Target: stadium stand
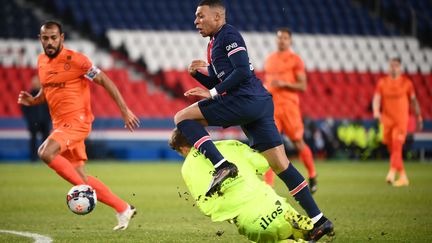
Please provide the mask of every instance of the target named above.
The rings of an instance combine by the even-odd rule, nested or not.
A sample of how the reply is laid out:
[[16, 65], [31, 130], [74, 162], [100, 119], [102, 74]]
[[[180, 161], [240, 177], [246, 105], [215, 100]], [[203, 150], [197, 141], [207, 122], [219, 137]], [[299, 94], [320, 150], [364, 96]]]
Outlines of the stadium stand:
[[[427, 13], [431, 12], [431, 4], [426, 0], [400, 2], [395, 0], [380, 0], [377, 11], [375, 1], [321, 0], [274, 0], [265, 2], [260, 0], [227, 1], [228, 22], [241, 29], [247, 45], [251, 61], [258, 76], [263, 78], [263, 66], [266, 55], [275, 49], [274, 31], [277, 27], [288, 26], [294, 31], [294, 49], [305, 61], [309, 83], [308, 90], [301, 95], [301, 108], [304, 116], [314, 119], [324, 119], [330, 117], [337, 119], [371, 119], [370, 105], [376, 81], [387, 70], [388, 58], [398, 55], [402, 58], [406, 74], [413, 80], [425, 120], [432, 120], [432, 108], [429, 104], [432, 99], [432, 52], [425, 39], [431, 32], [431, 23]], [[198, 84], [187, 72], [187, 67], [192, 59], [205, 59], [206, 40], [197, 33], [193, 24], [196, 1], [156, 0], [141, 1], [137, 0], [95, 0], [91, 1], [81, 0], [72, 1], [62, 0], [32, 0], [12, 1], [0, 0], [3, 7], [0, 11], [6, 20], [0, 22], [0, 86], [5, 91], [0, 97], [0, 119], [20, 119], [21, 112], [15, 98], [21, 89], [28, 89], [30, 79], [35, 73], [37, 56], [41, 51], [40, 43], [36, 40], [41, 16], [56, 16], [82, 36], [91, 37], [90, 40], [79, 38], [70, 39], [66, 32], [66, 45], [87, 55], [115, 81], [131, 108], [143, 119], [172, 118], [176, 111], [195, 101], [183, 97], [183, 92]], [[93, 111], [98, 119], [119, 119], [115, 105], [101, 87], [92, 84], [93, 100]], [[401, 4], [405, 4], [418, 14], [416, 34], [411, 33], [411, 16]]]
[[[402, 33], [409, 34], [417, 37], [424, 45], [432, 46], [432, 20], [429, 15], [432, 11], [432, 2], [427, 0], [409, 0], [405, 1], [383, 0], [381, 1], [367, 0], [365, 1], [356, 1], [360, 4], [362, 4], [381, 16], [395, 25], [400, 29]], [[414, 20], [415, 24], [412, 24]]]

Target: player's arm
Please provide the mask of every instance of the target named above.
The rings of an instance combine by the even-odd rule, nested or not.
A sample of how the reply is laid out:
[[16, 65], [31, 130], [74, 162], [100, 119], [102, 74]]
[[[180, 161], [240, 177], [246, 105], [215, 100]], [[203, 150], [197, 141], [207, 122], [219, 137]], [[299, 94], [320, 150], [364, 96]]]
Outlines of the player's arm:
[[123, 119], [125, 123], [125, 127], [132, 131], [135, 129], [133, 128], [139, 127], [139, 120], [134, 114], [128, 107], [125, 102], [121, 94], [116, 86], [113, 82], [104, 72], [100, 71], [99, 71], [97, 75], [94, 77], [93, 81], [98, 84], [102, 86], [108, 92], [111, 97], [115, 102], [119, 108], [121, 112]]
[[372, 107], [373, 109], [373, 117], [376, 119], [380, 119], [381, 114], [380, 113], [381, 99], [381, 95], [377, 93], [375, 93], [373, 97]]
[[[193, 60], [191, 64], [189, 66], [188, 70], [191, 76], [208, 89], [212, 89], [215, 85], [219, 83], [219, 81], [211, 67], [204, 61], [202, 60]], [[198, 71], [199, 68], [204, 68], [205, 66], [208, 70], [209, 75], [208, 76]]]
[[410, 99], [411, 101], [411, 105], [415, 112], [416, 119], [417, 125], [417, 130], [420, 131], [422, 130], [423, 126], [423, 118], [422, 118], [420, 106], [418, 101], [415, 95], [412, 95]]
[[19, 94], [18, 100], [18, 104], [23, 104], [21, 105], [29, 106], [38, 105], [46, 102], [45, 97], [43, 92], [43, 88], [41, 87], [37, 95], [35, 96], [33, 96], [29, 93], [25, 91], [21, 91]]
[[250, 68], [249, 60], [248, 55], [245, 48], [240, 46], [240, 50], [230, 55], [228, 54], [229, 59], [233, 67], [233, 70], [227, 78], [222, 82], [216, 85], [210, 92], [211, 97], [214, 97], [220, 94], [222, 94], [239, 85], [243, 81], [249, 79], [252, 75]]
[[296, 82], [294, 83], [288, 83], [281, 80], [276, 80], [272, 81], [272, 86], [278, 87], [281, 88], [285, 88], [294, 91], [299, 91], [303, 92], [306, 91], [307, 87], [307, 81], [306, 74], [303, 72], [296, 74]]

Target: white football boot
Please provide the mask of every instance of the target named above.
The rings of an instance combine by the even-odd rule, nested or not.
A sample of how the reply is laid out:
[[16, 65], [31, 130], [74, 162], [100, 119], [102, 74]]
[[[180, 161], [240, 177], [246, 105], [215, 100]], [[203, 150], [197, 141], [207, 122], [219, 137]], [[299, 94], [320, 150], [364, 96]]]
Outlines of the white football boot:
[[128, 207], [125, 211], [121, 213], [117, 213], [116, 216], [118, 220], [118, 225], [113, 228], [113, 230], [123, 230], [127, 229], [129, 222], [134, 216], [137, 212], [135, 207], [134, 206], [128, 205]]

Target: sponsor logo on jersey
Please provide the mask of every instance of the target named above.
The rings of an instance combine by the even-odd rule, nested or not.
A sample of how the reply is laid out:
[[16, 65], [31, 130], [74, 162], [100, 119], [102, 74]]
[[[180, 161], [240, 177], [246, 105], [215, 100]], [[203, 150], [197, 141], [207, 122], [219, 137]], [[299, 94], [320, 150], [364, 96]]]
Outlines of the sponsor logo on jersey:
[[233, 43], [229, 44], [231, 45], [226, 46], [226, 50], [229, 51], [232, 49], [236, 48], [237, 46], [238, 48], [238, 44], [235, 42]]
[[261, 217], [260, 220], [260, 225], [264, 230], [268, 228], [272, 222], [276, 219], [278, 215], [282, 214], [283, 210], [280, 201], [276, 201], [275, 203], [276, 207], [275, 210], [268, 214]]
[[64, 88], [65, 86], [65, 82], [53, 82], [51, 83], [45, 83], [42, 85], [44, 89], [45, 88], [50, 88], [48, 87], [55, 88]]
[[220, 72], [218, 75], [217, 73], [217, 78], [220, 79], [224, 74], [225, 76], [225, 72], [224, 71]]

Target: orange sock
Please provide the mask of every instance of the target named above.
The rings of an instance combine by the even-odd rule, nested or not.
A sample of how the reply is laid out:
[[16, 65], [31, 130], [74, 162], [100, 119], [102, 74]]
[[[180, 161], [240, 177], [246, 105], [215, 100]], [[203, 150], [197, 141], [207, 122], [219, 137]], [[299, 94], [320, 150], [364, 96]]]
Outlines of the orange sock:
[[73, 166], [67, 159], [60, 155], [58, 155], [47, 165], [51, 168], [56, 171], [56, 173], [69, 182], [74, 185], [86, 184], [85, 182], [77, 172]]
[[119, 213], [123, 212], [127, 209], [128, 205], [128, 204], [113, 193], [111, 191], [104, 183], [92, 176], [88, 176], [88, 185], [89, 185], [95, 189], [97, 197], [98, 200], [109, 206], [113, 208]]
[[304, 164], [308, 172], [309, 178], [314, 178], [316, 175], [313, 156], [309, 146], [305, 145], [301, 151], [299, 151], [299, 153], [300, 157]]
[[270, 167], [267, 172], [264, 175], [264, 179], [267, 184], [273, 187], [274, 183], [274, 173]]
[[398, 140], [393, 140], [395, 141], [392, 141], [391, 151], [390, 160], [391, 167], [397, 170], [398, 172], [403, 171], [404, 171], [404, 168], [402, 156], [402, 152], [403, 142]]

